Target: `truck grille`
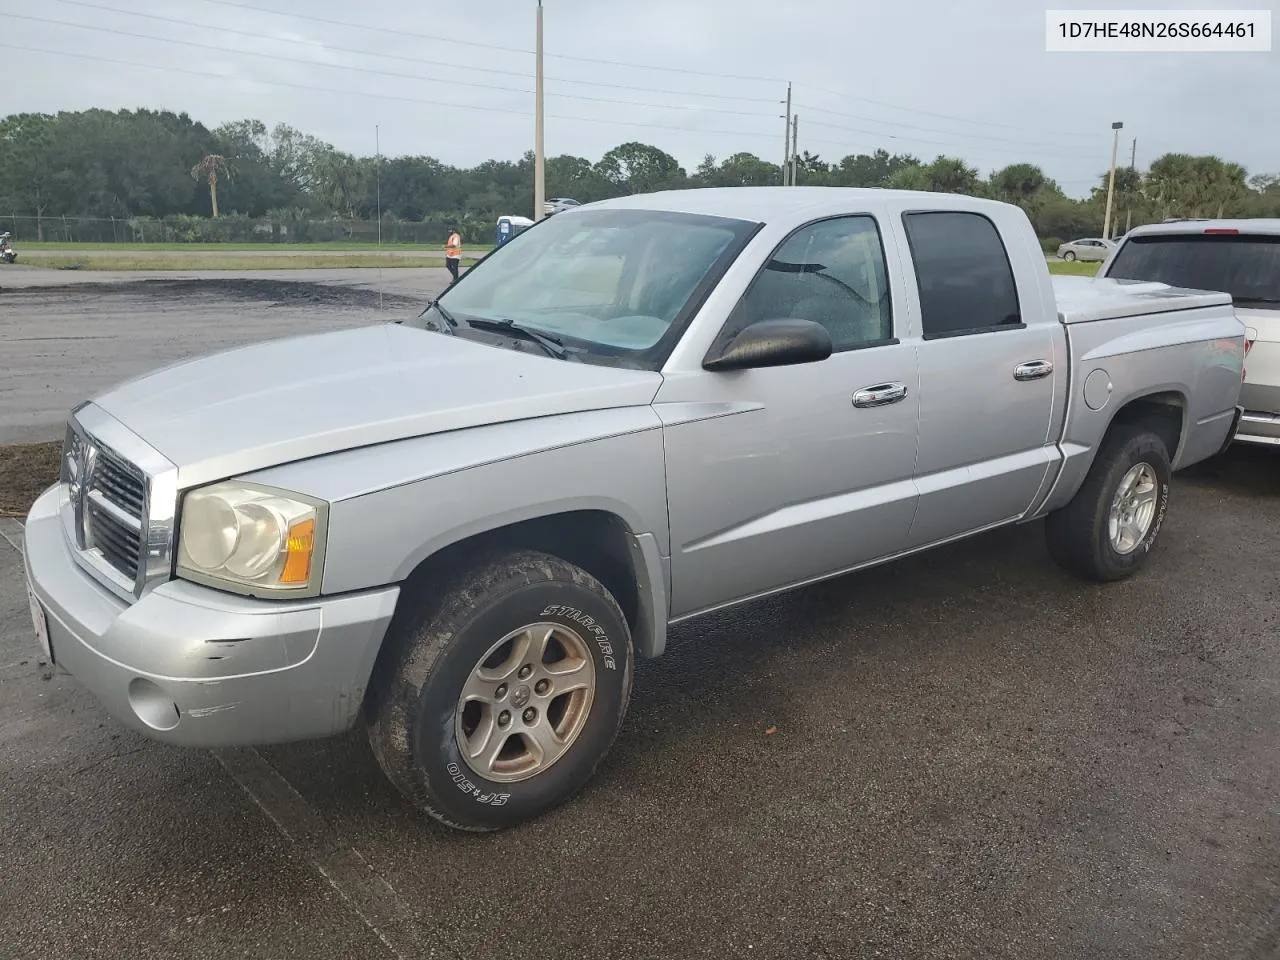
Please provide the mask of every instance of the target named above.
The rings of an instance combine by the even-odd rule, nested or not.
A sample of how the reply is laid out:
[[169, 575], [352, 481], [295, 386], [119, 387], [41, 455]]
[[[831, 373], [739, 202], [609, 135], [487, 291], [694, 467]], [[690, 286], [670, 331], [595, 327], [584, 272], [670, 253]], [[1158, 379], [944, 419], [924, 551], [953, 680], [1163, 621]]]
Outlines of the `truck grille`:
[[61, 509], [64, 531], [77, 563], [101, 585], [129, 604], [171, 577], [177, 494], [177, 466], [92, 402], [77, 407], [68, 423], [59, 475], [63, 498]]
[[117, 457], [108, 450], [99, 449], [95, 471], [91, 483], [91, 488], [96, 488], [135, 518], [141, 518], [143, 512], [145, 493], [145, 480], [136, 468]]
[[101, 551], [103, 558], [132, 582], [136, 579], [140, 561], [140, 549], [145, 497], [145, 480], [137, 469], [105, 449], [99, 447], [88, 483], [86, 540]]

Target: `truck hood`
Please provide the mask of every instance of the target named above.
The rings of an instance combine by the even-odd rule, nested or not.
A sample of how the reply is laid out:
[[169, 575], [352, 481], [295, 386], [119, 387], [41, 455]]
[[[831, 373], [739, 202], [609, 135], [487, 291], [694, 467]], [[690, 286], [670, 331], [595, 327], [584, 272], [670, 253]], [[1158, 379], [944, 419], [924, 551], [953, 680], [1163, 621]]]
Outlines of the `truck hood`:
[[183, 362], [121, 384], [96, 399], [95, 403], [147, 442], [179, 468], [179, 485], [189, 486], [318, 455], [395, 440], [515, 420], [650, 403], [663, 379], [659, 373], [582, 364], [393, 324], [275, 340]]

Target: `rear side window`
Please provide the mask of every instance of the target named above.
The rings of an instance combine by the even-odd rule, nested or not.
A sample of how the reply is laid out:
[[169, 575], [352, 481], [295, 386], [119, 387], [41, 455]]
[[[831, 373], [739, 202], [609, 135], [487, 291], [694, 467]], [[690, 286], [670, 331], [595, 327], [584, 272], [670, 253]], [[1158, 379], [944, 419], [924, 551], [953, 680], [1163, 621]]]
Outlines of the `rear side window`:
[[1237, 304], [1272, 306], [1280, 310], [1280, 236], [1216, 235], [1152, 235], [1131, 237], [1120, 248], [1106, 275], [1113, 278], [1160, 282], [1180, 287], [1229, 293]]
[[925, 339], [986, 332], [1023, 326], [1012, 269], [1004, 246], [995, 225], [982, 214], [948, 211], [904, 214], [904, 222], [918, 283]]

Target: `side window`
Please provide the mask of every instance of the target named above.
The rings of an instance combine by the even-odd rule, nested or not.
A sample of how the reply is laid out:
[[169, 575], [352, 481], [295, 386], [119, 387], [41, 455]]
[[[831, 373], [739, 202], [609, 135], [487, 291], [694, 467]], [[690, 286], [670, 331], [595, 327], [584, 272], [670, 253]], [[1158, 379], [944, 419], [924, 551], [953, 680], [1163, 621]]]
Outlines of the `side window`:
[[888, 341], [893, 337], [891, 307], [884, 254], [876, 221], [871, 216], [852, 216], [823, 221], [800, 229], [778, 247], [733, 312], [721, 336], [722, 342], [754, 322], [777, 319], [806, 319], [823, 325], [830, 332], [835, 352]]
[[949, 211], [904, 214], [904, 223], [914, 263], [921, 303], [923, 335], [926, 339], [1021, 326], [1021, 314], [1013, 274], [1005, 248], [994, 224], [982, 214]]

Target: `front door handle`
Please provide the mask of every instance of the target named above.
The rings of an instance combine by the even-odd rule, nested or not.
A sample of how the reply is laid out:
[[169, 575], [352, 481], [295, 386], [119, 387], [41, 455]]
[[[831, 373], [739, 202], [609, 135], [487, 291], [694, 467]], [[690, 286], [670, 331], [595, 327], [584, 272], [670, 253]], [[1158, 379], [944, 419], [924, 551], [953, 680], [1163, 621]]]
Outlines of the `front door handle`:
[[1053, 364], [1049, 361], [1041, 359], [1018, 364], [1014, 370], [1014, 378], [1019, 381], [1028, 381], [1042, 378], [1051, 375], [1053, 371]]
[[907, 396], [907, 387], [900, 383], [884, 383], [861, 389], [853, 395], [853, 406], [861, 408], [876, 407], [894, 403], [900, 401]]

